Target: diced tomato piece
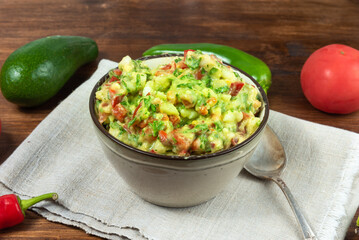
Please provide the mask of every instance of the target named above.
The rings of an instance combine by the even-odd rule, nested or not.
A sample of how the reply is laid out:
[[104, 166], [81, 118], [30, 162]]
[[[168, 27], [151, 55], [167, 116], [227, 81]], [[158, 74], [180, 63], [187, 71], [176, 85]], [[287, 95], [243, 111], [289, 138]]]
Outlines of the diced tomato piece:
[[173, 126], [176, 126], [180, 121], [180, 117], [179, 116], [171, 115], [170, 114], [169, 119], [172, 123]]
[[184, 62], [185, 61], [181, 61], [177, 63], [178, 68], [185, 69], [189, 68], [188, 67]]
[[176, 145], [178, 154], [179, 153], [184, 152], [186, 153], [191, 146], [193, 141], [175, 130], [173, 132], [173, 138], [176, 140], [172, 142], [174, 143], [172, 144]]
[[208, 111], [207, 107], [202, 105], [202, 106], [199, 107], [199, 113], [204, 116], [205, 115], [209, 114], [208, 113]]
[[200, 143], [201, 143], [199, 138], [196, 138], [193, 142], [191, 146], [191, 150], [193, 151], [197, 151], [200, 150]]
[[164, 66], [160, 69], [164, 70], [168, 70], [172, 68], [172, 65], [170, 64], [168, 64]]
[[168, 115], [164, 113], [163, 114], [162, 121], [168, 121], [169, 119]]
[[114, 76], [113, 75], [109, 81], [108, 80], [109, 83], [113, 82], [118, 81], [118, 80], [119, 79]]
[[143, 128], [147, 126], [148, 124], [149, 123], [145, 120], [142, 121], [137, 125], [141, 128]]
[[179, 156], [183, 156], [187, 155], [187, 151], [185, 150], [183, 150], [178, 153]]
[[237, 145], [239, 141], [238, 137], [235, 137], [231, 139], [231, 145], [233, 146]]
[[160, 68], [160, 70], [155, 73], [155, 77], [156, 76], [164, 75], [165, 74], [174, 72], [176, 64], [175, 66], [175, 63], [171, 63], [166, 65], [165, 65]]
[[245, 112], [242, 112], [243, 116], [243, 120], [247, 119], [251, 116]]
[[150, 123], [154, 122], [155, 120], [151, 115], [149, 118], [142, 121], [138, 123], [138, 125], [140, 128], [144, 128]]
[[152, 153], [156, 153], [156, 151], [152, 149], [150, 152]]
[[213, 106], [217, 103], [217, 99], [214, 97], [209, 98], [206, 102], [207, 102], [208, 105], [209, 103], [209, 106]]
[[195, 104], [195, 102], [188, 101], [187, 99], [181, 99], [182, 103], [184, 104], [186, 108], [190, 108], [194, 106]]
[[126, 117], [127, 111], [125, 107], [119, 103], [119, 104], [116, 105], [112, 110], [112, 112], [116, 119], [120, 121], [120, 122], [124, 122], [124, 118]]
[[163, 145], [167, 145], [169, 144], [168, 137], [166, 132], [162, 130], [161, 129], [158, 133], [159, 140], [160, 140]]
[[137, 112], [142, 105], [142, 102], [140, 102], [140, 103], [136, 108], [133, 114], [133, 119], [137, 113]]
[[201, 69], [198, 69], [195, 73], [195, 77], [197, 80], [201, 80], [204, 75], [202, 73]]
[[106, 120], [109, 115], [110, 114], [102, 112], [100, 113], [99, 114], [99, 122], [102, 124], [105, 120], [106, 122]]
[[189, 49], [188, 50], [184, 50], [184, 59], [186, 59], [188, 52], [193, 52], [196, 50]]
[[244, 85], [244, 83], [240, 82], [233, 82], [232, 84], [231, 82], [230, 90], [229, 92], [231, 96], [236, 96], [242, 88]]
[[118, 69], [115, 69], [114, 72], [117, 76], [120, 76], [122, 73], [122, 71]]
[[113, 108], [119, 103], [121, 102], [124, 96], [122, 95], [116, 95], [112, 97], [111, 100], [111, 104]]
[[116, 95], [116, 91], [114, 89], [110, 88], [109, 89], [110, 94], [114, 95], [115, 93]]
[[144, 135], [144, 139], [147, 141], [148, 141], [152, 142], [156, 140], [156, 137], [154, 135], [153, 130], [150, 126], [146, 126], [143, 130]]

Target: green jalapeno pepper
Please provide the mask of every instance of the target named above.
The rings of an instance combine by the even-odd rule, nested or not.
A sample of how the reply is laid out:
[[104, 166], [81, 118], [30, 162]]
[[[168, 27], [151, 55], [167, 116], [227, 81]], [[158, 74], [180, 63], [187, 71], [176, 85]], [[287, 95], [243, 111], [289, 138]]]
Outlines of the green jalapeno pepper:
[[225, 62], [234, 66], [242, 70], [250, 75], [259, 83], [266, 93], [271, 85], [271, 72], [268, 66], [261, 60], [249, 54], [238, 49], [223, 45], [208, 43], [194, 43], [190, 44], [165, 44], [157, 45], [147, 50], [143, 54], [143, 56], [156, 55], [167, 53], [183, 53], [184, 50], [192, 49], [195, 50], [200, 50], [204, 53], [209, 54], [214, 54]]

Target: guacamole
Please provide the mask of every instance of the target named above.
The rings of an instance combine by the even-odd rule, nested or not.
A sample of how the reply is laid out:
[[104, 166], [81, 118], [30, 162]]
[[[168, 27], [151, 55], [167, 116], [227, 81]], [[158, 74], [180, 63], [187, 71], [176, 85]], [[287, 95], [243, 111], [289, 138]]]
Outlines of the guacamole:
[[110, 71], [107, 79], [98, 89], [96, 93], [96, 109], [99, 121], [114, 137], [127, 144], [142, 150], [160, 154], [185, 156], [212, 153], [223, 150], [240, 143], [254, 133], [262, 121], [256, 116], [261, 106], [258, 90], [252, 85], [244, 81], [237, 72], [222, 63], [216, 56], [204, 54], [200, 51], [186, 50], [183, 57], [174, 57], [170, 63], [151, 69], [143, 62], [139, 60], [133, 60], [128, 56], [124, 57], [119, 64], [117, 69]]

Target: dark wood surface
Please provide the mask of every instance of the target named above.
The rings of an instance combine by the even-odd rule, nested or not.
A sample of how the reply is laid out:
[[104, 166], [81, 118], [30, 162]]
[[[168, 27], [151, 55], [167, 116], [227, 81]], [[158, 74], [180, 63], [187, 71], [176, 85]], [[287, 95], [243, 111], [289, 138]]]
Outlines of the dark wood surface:
[[[160, 1], [122, 1], [82, 0], [47, 1], [37, 0], [28, 1], [12, 0], [0, 0], [0, 66], [15, 49], [33, 40], [50, 35], [79, 35], [93, 38], [99, 46], [99, 56], [97, 60], [80, 68], [60, 92], [59, 94], [41, 106], [29, 109], [18, 107], [8, 102], [0, 94], [0, 118], [2, 126], [0, 138], [0, 164], [4, 161], [48, 114], [77, 87], [95, 71], [98, 61], [103, 58], [119, 61], [126, 54], [134, 58], [140, 57], [145, 50], [156, 44], [167, 43], [211, 42], [236, 47], [260, 58], [269, 65], [273, 76], [273, 84], [269, 92], [270, 108], [289, 115], [311, 121], [340, 128], [359, 133], [359, 112], [346, 115], [334, 115], [321, 112], [313, 108], [304, 97], [300, 85], [300, 71], [307, 57], [315, 50], [323, 46], [334, 43], [342, 43], [359, 49], [359, 0], [336, 1], [332, 0], [300, 1], [276, 0], [255, 0], [251, 1], [225, 0], [220, 1], [206, 0]], [[50, 222], [30, 211], [23, 223], [13, 228], [0, 231], [0, 239], [98, 239], [78, 229], [68, 226]], [[347, 233], [347, 240], [359, 239], [354, 233], [355, 224], [354, 219]]]

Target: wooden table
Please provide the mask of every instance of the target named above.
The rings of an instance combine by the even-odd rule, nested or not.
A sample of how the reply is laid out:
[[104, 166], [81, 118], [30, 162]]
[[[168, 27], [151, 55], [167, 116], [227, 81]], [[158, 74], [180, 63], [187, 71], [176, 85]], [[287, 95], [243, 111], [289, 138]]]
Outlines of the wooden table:
[[[164, 43], [197, 42], [209, 42], [233, 46], [261, 58], [269, 65], [273, 75], [273, 84], [269, 92], [270, 108], [295, 117], [352, 131], [359, 133], [359, 112], [346, 115], [332, 115], [321, 112], [313, 108], [305, 98], [300, 87], [300, 71], [307, 57], [315, 50], [325, 45], [336, 43], [346, 44], [359, 49], [359, 0], [344, 1], [322, 0], [313, 1], [255, 0], [251, 1], [225, 0], [220, 1], [208, 0], [156, 1], [103, 1], [77, 0], [50, 1], [34, 0], [30, 1], [12, 0], [0, 0], [0, 66], [12, 51], [30, 41], [50, 35], [79, 35], [93, 38], [98, 44], [100, 53], [97, 61], [81, 67], [60, 92], [59, 94], [42, 106], [30, 109], [20, 108], [8, 102], [0, 95], [0, 117], [2, 124], [2, 131], [0, 137], [0, 164], [4, 161], [48, 114], [77, 87], [94, 72], [100, 59], [105, 58], [118, 61], [127, 54], [135, 58], [140, 57], [145, 50], [154, 45]], [[0, 239], [98, 239], [78, 229], [68, 226], [50, 222], [28, 210], [26, 220], [21, 224], [13, 228], [0, 231]], [[354, 219], [345, 239], [359, 239], [354, 233]]]

